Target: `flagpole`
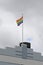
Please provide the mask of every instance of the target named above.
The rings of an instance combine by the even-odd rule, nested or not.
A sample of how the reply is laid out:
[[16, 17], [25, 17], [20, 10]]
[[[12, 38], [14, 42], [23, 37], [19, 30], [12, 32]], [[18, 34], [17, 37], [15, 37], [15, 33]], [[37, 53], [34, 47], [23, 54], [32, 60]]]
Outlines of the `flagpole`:
[[22, 24], [22, 45], [23, 43], [23, 22]]
[[[22, 24], [22, 45], [23, 43], [23, 22]], [[22, 16], [23, 18], [23, 14], [22, 12]]]

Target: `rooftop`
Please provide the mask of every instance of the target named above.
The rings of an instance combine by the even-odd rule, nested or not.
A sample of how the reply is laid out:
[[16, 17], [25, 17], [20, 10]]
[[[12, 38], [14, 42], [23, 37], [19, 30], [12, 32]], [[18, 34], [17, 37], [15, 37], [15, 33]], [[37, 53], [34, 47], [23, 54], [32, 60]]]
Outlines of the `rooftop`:
[[28, 59], [32, 60], [43, 61], [43, 56], [41, 56], [41, 53], [36, 52], [32, 51], [34, 50], [29, 47], [32, 45], [28, 44], [31, 45], [27, 47], [27, 44], [21, 44], [20, 42], [21, 46], [15, 46], [15, 48], [7, 47], [5, 49], [1, 49], [0, 47], [0, 55], [11, 56], [12, 57], [16, 57], [24, 59]]

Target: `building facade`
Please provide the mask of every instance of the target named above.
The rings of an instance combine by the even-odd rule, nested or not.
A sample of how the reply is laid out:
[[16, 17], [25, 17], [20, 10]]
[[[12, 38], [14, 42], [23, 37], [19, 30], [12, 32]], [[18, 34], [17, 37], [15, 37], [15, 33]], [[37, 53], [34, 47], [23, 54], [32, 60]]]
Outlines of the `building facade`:
[[0, 49], [0, 65], [43, 65], [43, 56], [41, 56], [41, 53], [35, 52], [34, 53], [33, 49], [29, 48], [28, 49], [26, 44], [22, 44], [21, 46], [15, 46], [15, 48], [6, 47], [6, 49]]

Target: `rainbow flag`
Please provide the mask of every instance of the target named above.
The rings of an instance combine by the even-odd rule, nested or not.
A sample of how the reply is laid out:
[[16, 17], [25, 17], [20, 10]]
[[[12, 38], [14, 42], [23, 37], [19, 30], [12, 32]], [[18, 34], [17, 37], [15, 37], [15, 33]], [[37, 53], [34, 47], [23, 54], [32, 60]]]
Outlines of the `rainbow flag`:
[[23, 16], [17, 20], [16, 21], [16, 22], [18, 26], [22, 23], [23, 23]]

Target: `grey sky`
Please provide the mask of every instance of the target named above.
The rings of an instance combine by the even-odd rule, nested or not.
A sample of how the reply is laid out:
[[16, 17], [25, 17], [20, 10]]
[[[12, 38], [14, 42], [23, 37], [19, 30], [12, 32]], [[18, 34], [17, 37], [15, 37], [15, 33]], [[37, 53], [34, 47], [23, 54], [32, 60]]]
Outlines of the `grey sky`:
[[22, 12], [23, 13], [24, 19], [24, 41], [29, 41], [29, 39], [33, 39], [31, 41], [32, 48], [36, 51], [41, 52], [43, 53], [43, 0], [0, 0], [0, 47], [3, 48], [7, 46], [15, 47], [13, 46], [18, 45], [21, 40], [22, 36], [21, 37], [22, 31], [21, 27], [22, 29], [22, 25], [21, 25], [18, 27], [16, 23], [16, 19], [22, 16]]

